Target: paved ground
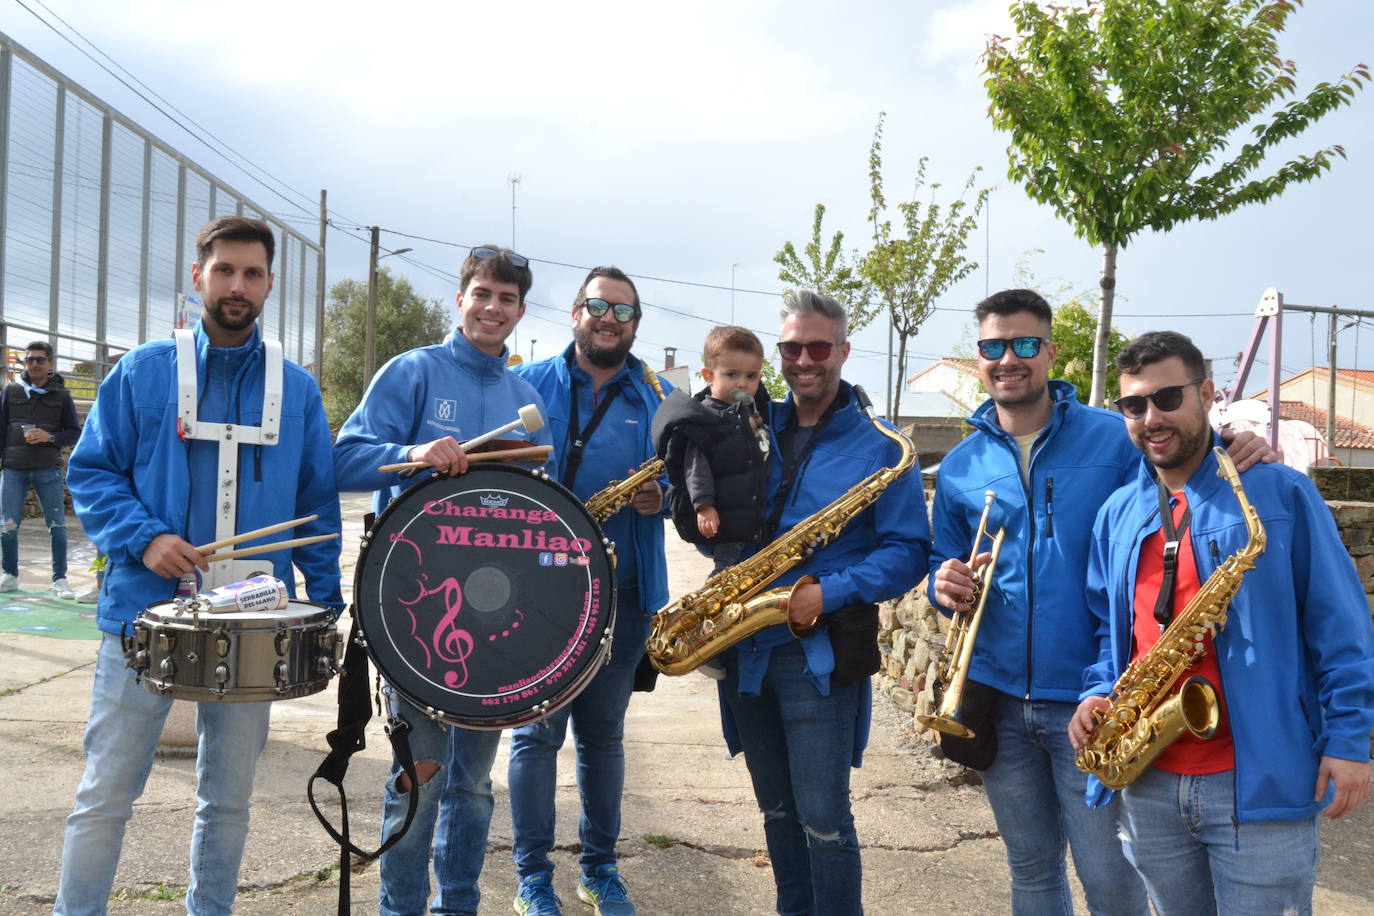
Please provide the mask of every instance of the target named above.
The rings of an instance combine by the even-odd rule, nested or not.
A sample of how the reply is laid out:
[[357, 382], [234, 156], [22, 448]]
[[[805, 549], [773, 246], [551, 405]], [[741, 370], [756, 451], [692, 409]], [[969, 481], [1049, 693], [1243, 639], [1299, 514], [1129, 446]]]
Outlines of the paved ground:
[[[719, 732], [714, 685], [699, 675], [662, 680], [654, 694], [636, 694], [627, 721], [628, 770], [621, 849], [623, 870], [642, 914], [700, 915], [772, 913], [772, 889], [760, 825], [743, 760], [726, 760]], [[959, 914], [1008, 912], [1009, 898], [1004, 853], [980, 788], [968, 785], [906, 737], [905, 718], [880, 698], [872, 743], [863, 768], [853, 774], [856, 818], [864, 852], [866, 910], [872, 914]], [[12, 916], [48, 913], [55, 892], [63, 826], [82, 767], [81, 743], [97, 643], [0, 632], [0, 780], [11, 789], [0, 794], [0, 913]], [[323, 736], [333, 726], [333, 689], [315, 696], [276, 704], [272, 734], [259, 766], [253, 825], [242, 873], [239, 914], [333, 914], [337, 897], [336, 850], [305, 802], [305, 783], [327, 750]], [[165, 756], [158, 760], [128, 832], [110, 910], [114, 915], [179, 913], [193, 805], [194, 761]], [[1325, 826], [1317, 912], [1342, 915], [1374, 913], [1374, 808], [1368, 806], [1355, 816]], [[504, 745], [493, 776], [498, 800], [484, 877], [482, 914], [509, 914], [513, 885]], [[348, 781], [355, 831], [373, 841], [389, 752], [379, 726], [374, 723], [367, 750], [355, 757]], [[570, 748], [565, 748], [560, 767], [557, 887], [570, 914], [591, 912], [574, 898], [576, 842], [575, 790]], [[36, 589], [45, 582], [46, 533], [30, 523], [22, 532], [23, 583]], [[678, 546], [670, 551], [674, 594], [700, 582], [708, 568], [692, 550]], [[376, 866], [363, 866], [353, 877], [355, 914], [376, 913]], [[91, 580], [84, 570], [89, 550], [72, 521], [73, 583], [79, 593]], [[346, 565], [351, 567], [363, 501], [349, 502]]]

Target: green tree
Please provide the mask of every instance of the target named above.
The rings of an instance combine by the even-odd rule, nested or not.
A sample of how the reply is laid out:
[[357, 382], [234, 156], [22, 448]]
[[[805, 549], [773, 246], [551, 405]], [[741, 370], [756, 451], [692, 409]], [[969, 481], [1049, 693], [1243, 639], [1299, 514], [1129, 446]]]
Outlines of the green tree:
[[[927, 157], [920, 158], [911, 200], [896, 204], [905, 238], [894, 235], [892, 221], [882, 218], [887, 206], [883, 189], [881, 143], [884, 114], [880, 114], [869, 155], [871, 206], [869, 219], [873, 227], [874, 248], [860, 262], [859, 270], [885, 306], [898, 341], [897, 367], [904, 367], [908, 341], [915, 336], [943, 293], [978, 268], [978, 264], [965, 258], [967, 236], [975, 227], [990, 190], [985, 188], [976, 193], [969, 211], [968, 192], [972, 189], [980, 166], [970, 175], [959, 198], [945, 205], [933, 200], [940, 183], [930, 183], [931, 200], [924, 204], [917, 200], [925, 184]], [[890, 417], [895, 420], [899, 413], [904, 371], [897, 372], [890, 400]]]
[[[1050, 377], [1066, 380], [1074, 385], [1081, 397], [1091, 383], [1092, 375], [1092, 363], [1098, 323], [1092, 312], [1078, 299], [1072, 299], [1056, 309], [1052, 334], [1057, 350], [1056, 360], [1049, 373]], [[1110, 330], [1108, 361], [1114, 365], [1115, 358], [1129, 339], [1113, 326]], [[1118, 375], [1109, 371], [1106, 383], [1106, 400], [1114, 400], [1120, 393]]]
[[[1048, 4], [1019, 0], [1010, 9], [1018, 37], [993, 36], [983, 56], [992, 124], [1010, 134], [1009, 177], [1022, 183], [1031, 198], [1051, 206], [1084, 239], [1103, 250], [1099, 310], [1089, 404], [1103, 404], [1118, 250], [1144, 229], [1164, 231], [1190, 219], [1215, 219], [1245, 204], [1267, 202], [1291, 184], [1316, 178], [1345, 152], [1336, 145], [1286, 161], [1266, 177], [1248, 178], [1279, 143], [1298, 135], [1328, 113], [1351, 102], [1370, 75], [1364, 64], [1271, 111], [1271, 105], [1296, 94], [1295, 64], [1279, 57], [1276, 38], [1302, 0], [1089, 0], [1082, 4]], [[1246, 142], [1236, 134], [1257, 119]]]
[[[329, 421], [335, 427], [342, 424], [360, 401], [368, 380], [363, 379], [365, 323], [367, 307], [367, 282], [344, 278], [331, 287], [325, 313], [324, 344], [324, 401]], [[388, 268], [384, 267], [377, 272], [376, 353], [379, 367], [392, 357], [415, 347], [440, 342], [453, 325], [453, 317], [440, 300], [422, 298], [404, 277], [393, 277]]]
[[[842, 248], [844, 235], [841, 231], [835, 232], [828, 245], [824, 244], [822, 224], [826, 207], [818, 202], [814, 211], [811, 239], [803, 248], [804, 260], [789, 240], [774, 257], [774, 262], [780, 266], [778, 278], [792, 289], [808, 289], [833, 297], [846, 308], [849, 334], [855, 333], [871, 322], [879, 310], [873, 306], [867, 285], [854, 265], [847, 260]], [[856, 249], [849, 258], [856, 264], [862, 259]]]

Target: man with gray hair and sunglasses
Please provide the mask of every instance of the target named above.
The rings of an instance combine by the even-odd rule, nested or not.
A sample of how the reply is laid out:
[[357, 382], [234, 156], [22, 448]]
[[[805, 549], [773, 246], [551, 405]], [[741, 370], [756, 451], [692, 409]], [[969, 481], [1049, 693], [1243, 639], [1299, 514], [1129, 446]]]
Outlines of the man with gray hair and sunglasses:
[[[347, 491], [376, 490], [375, 509], [380, 514], [390, 500], [428, 477], [379, 472], [379, 466], [417, 460], [448, 474], [464, 474], [469, 462], [459, 442], [510, 421], [528, 403], [544, 408], [537, 391], [508, 370], [506, 341], [525, 312], [525, 297], [533, 282], [527, 258], [509, 249], [487, 245], [473, 248], [460, 267], [457, 326], [444, 342], [407, 351], [387, 362], [370, 382], [363, 399], [339, 432], [334, 455], [339, 489]], [[478, 880], [486, 855], [489, 826], [494, 805], [490, 775], [501, 734], [500, 730], [476, 730], [443, 725], [385, 685], [392, 715], [407, 724], [410, 749], [420, 787], [415, 820], [399, 841], [380, 856], [380, 913], [384, 916], [410, 916], [427, 912], [431, 851], [438, 885], [431, 912], [476, 915], [480, 896]], [[395, 755], [384, 795], [383, 839], [393, 834], [405, 822], [412, 786]], [[535, 444], [552, 444], [546, 427], [529, 434]]]
[[[933, 546], [928, 590], [933, 604], [946, 615], [974, 610], [973, 565], [982, 566], [990, 557], [979, 548], [978, 562], [968, 556], [991, 490], [995, 495], [988, 513], [987, 532], [1007, 531], [988, 591], [959, 715], [960, 722], [975, 733], [973, 739], [941, 735], [941, 745], [948, 757], [980, 771], [1008, 855], [1013, 913], [1064, 911], [1072, 907], [1064, 850], [1069, 847], [1091, 913], [1147, 914], [1146, 891], [1118, 840], [1118, 805], [1091, 810], [1083, 801], [1088, 776], [1077, 769], [1066, 731], [1079, 697], [1084, 668], [1097, 660], [1096, 624], [1084, 596], [1092, 520], [1109, 495], [1136, 473], [1140, 458], [1115, 412], [1083, 406], [1070, 382], [1048, 377], [1056, 359], [1050, 305], [1033, 290], [1000, 290], [977, 305], [979, 376], [990, 397], [967, 421], [974, 430], [941, 462], [932, 510]], [[1230, 446], [1238, 466], [1273, 459], [1263, 441], [1244, 432]]]
[[[919, 470], [912, 455], [909, 472], [892, 482], [828, 544], [769, 584], [771, 589], [796, 585], [789, 598], [788, 623], [766, 628], [722, 653], [727, 675], [719, 683], [727, 745], [734, 754], [743, 751], [760, 811], [775, 881], [777, 912], [854, 916], [863, 912], [860, 850], [850, 804], [849, 770], [861, 763], [871, 719], [871, 676], [878, 666], [876, 602], [896, 597], [916, 586], [924, 572], [930, 543]], [[776, 539], [813, 521], [826, 507], [875, 473], [899, 465], [903, 452], [889, 423], [887, 435], [867, 417], [861, 392], [842, 379], [841, 371], [850, 351], [845, 310], [835, 299], [810, 291], [790, 291], [783, 300], [778, 348], [790, 395], [771, 411], [771, 464], [765, 534]]]

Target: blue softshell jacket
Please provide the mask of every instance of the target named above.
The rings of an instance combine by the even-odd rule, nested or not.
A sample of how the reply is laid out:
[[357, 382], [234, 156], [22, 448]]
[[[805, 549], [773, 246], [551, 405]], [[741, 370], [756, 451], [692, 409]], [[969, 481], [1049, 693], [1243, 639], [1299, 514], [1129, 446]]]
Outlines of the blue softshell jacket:
[[[619, 381], [621, 389], [614, 404], [587, 443], [571, 490], [583, 501], [656, 455], [651, 434], [652, 419], [661, 400], [646, 379], [642, 362], [631, 353], [619, 373], [608, 384]], [[666, 507], [662, 513], [645, 517], [627, 506], [601, 524], [605, 535], [615, 543], [622, 570], [628, 558], [643, 609], [650, 614], [668, 603], [668, 592], [664, 534]], [[562, 456], [569, 442], [570, 408], [574, 376], [579, 382], [579, 392], [592, 383], [589, 375], [574, 365], [574, 347], [571, 343], [561, 355], [514, 367], [513, 371], [534, 386], [548, 407], [546, 417], [555, 447]], [[592, 414], [585, 406], [579, 410], [579, 423], [586, 425]], [[659, 382], [666, 396], [672, 392], [673, 386], [660, 377]], [[622, 579], [621, 587], [632, 587]], [[666, 480], [659, 481], [666, 491]]]
[[[419, 473], [402, 480], [399, 472], [379, 474], [377, 467], [405, 461], [411, 447], [449, 436], [461, 442], [518, 419], [518, 409], [533, 402], [548, 421], [542, 400], [533, 388], [506, 368], [506, 352], [494, 357], [475, 349], [456, 328], [444, 342], [407, 351], [388, 361], [374, 377], [359, 405], [341, 428], [334, 449], [334, 464], [340, 490], [351, 492], [376, 491], [373, 508], [379, 514], [394, 497], [428, 477]], [[508, 438], [526, 438], [537, 444], [553, 444], [547, 426], [532, 433], [521, 430], [508, 434]], [[541, 466], [550, 476], [557, 478], [557, 452]]]
[[[104, 380], [69, 463], [67, 483], [85, 532], [110, 559], [98, 606], [98, 623], [103, 632], [117, 634], [151, 603], [173, 598], [177, 580], [159, 577], [143, 566], [142, 554], [157, 535], [170, 532], [194, 544], [213, 542], [218, 442], [182, 439], [178, 436], [176, 348], [170, 339], [143, 344], [124, 355]], [[236, 545], [243, 548], [276, 540], [341, 532], [340, 509], [330, 454], [330, 432], [315, 379], [290, 360], [284, 361], [280, 441], [274, 446], [240, 445], [236, 531], [246, 531], [314, 513], [320, 518], [280, 534]], [[240, 348], [212, 348], [198, 323], [194, 329], [198, 366], [198, 415], [204, 421], [256, 425], [261, 423], [264, 353], [259, 330]], [[303, 574], [309, 599], [342, 611], [338, 539], [261, 555], [295, 597], [293, 564]]]
[[[876, 501], [847, 524], [833, 541], [771, 583], [770, 588], [788, 587], [807, 574], [818, 577], [826, 614], [851, 605], [878, 602], [898, 597], [917, 586], [925, 573], [931, 538], [918, 463], [904, 476], [887, 487]], [[857, 405], [850, 383], [840, 382], [838, 409], [813, 442], [799, 468], [776, 529], [776, 538], [818, 512], [879, 469], [897, 464], [901, 452], [897, 444], [878, 432]], [[739, 694], [758, 695], [773, 648], [795, 639], [782, 623], [759, 632], [735, 646], [739, 654]], [[803, 640], [809, 680], [817, 691], [828, 697], [835, 656], [825, 627]], [[771, 508], [785, 469], [777, 439], [796, 413], [791, 394], [771, 410], [772, 456], [768, 490]], [[853, 766], [860, 766], [871, 719], [871, 691], [866, 689], [856, 730]], [[726, 741], [733, 754], [742, 750], [727, 704], [721, 702]]]
[[[950, 451], [940, 465], [932, 513], [934, 548], [930, 555], [928, 587], [931, 603], [948, 616], [952, 610], [939, 605], [933, 589], [935, 571], [951, 556], [967, 560], [989, 489], [997, 494], [989, 519], [989, 535], [1005, 525], [1006, 534], [975, 646], [969, 678], [1016, 697], [1076, 703], [1083, 686], [1083, 670], [1097, 658], [1095, 625], [1083, 595], [1093, 520], [1106, 499], [1136, 472], [1140, 459], [1119, 414], [1082, 405], [1071, 383], [1051, 379], [1052, 416], [1033, 446], [1028, 485], [1020, 476], [1020, 454], [1014, 439], [998, 425], [995, 403], [987, 401], [967, 420], [976, 430]], [[990, 537], [980, 545], [980, 553], [990, 549]]]
[[[1374, 629], [1361, 583], [1327, 506], [1306, 476], [1280, 463], [1258, 465], [1241, 474], [1242, 484], [1265, 529], [1268, 544], [1231, 603], [1225, 626], [1214, 641], [1226, 710], [1235, 743], [1236, 813], [1240, 823], [1309, 818], [1331, 801], [1332, 790], [1321, 803], [1312, 800], [1321, 755], [1367, 762], [1374, 716]], [[1088, 580], [1088, 600], [1098, 627], [1100, 658], [1085, 674], [1084, 696], [1107, 694], [1131, 657], [1135, 577], [1142, 541], [1161, 527], [1154, 470], [1141, 459], [1135, 479], [1112, 496], [1096, 520]], [[1203, 582], [1249, 539], [1233, 488], [1218, 476], [1216, 457], [1210, 452], [1184, 488], [1191, 514], [1191, 537], [1199, 581]], [[1086, 795], [1090, 804], [1104, 803], [1111, 795], [1092, 777]]]

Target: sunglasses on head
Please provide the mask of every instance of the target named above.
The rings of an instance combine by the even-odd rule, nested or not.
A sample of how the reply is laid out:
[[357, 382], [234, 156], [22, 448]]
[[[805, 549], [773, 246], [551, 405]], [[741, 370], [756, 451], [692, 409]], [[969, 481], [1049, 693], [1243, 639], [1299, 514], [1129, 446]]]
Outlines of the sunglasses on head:
[[44, 356], [26, 356], [25, 359], [26, 364], [42, 364], [48, 362], [48, 357]]
[[805, 343], [794, 341], [780, 341], [777, 346], [783, 360], [794, 361], [800, 358], [804, 349], [813, 361], [820, 362], [827, 359], [835, 345], [827, 341], [813, 341]]
[[[471, 249], [470, 253], [472, 257], [482, 260], [501, 255], [503, 250], [481, 246]], [[527, 258], [512, 251], [504, 251], [506, 259], [513, 267], [520, 268], [527, 267], [529, 262]]]
[[1047, 342], [1044, 338], [1032, 336], [1024, 336], [1008, 339], [993, 338], [977, 340], [978, 353], [985, 359], [997, 360], [1003, 357], [1010, 342], [1013, 354], [1023, 359], [1029, 359], [1039, 355], [1042, 343]]
[[629, 323], [639, 317], [639, 310], [633, 305], [622, 303], [613, 304], [604, 299], [596, 298], [587, 298], [580, 304], [591, 316], [600, 318], [605, 315], [607, 311], [611, 310], [616, 320], [621, 323]]
[[1170, 412], [1178, 409], [1182, 403], [1184, 390], [1193, 385], [1200, 385], [1202, 380], [1196, 380], [1184, 384], [1162, 387], [1147, 395], [1131, 395], [1116, 399], [1114, 404], [1123, 415], [1131, 419], [1141, 419], [1146, 415], [1148, 402], [1152, 402], [1159, 411]]

